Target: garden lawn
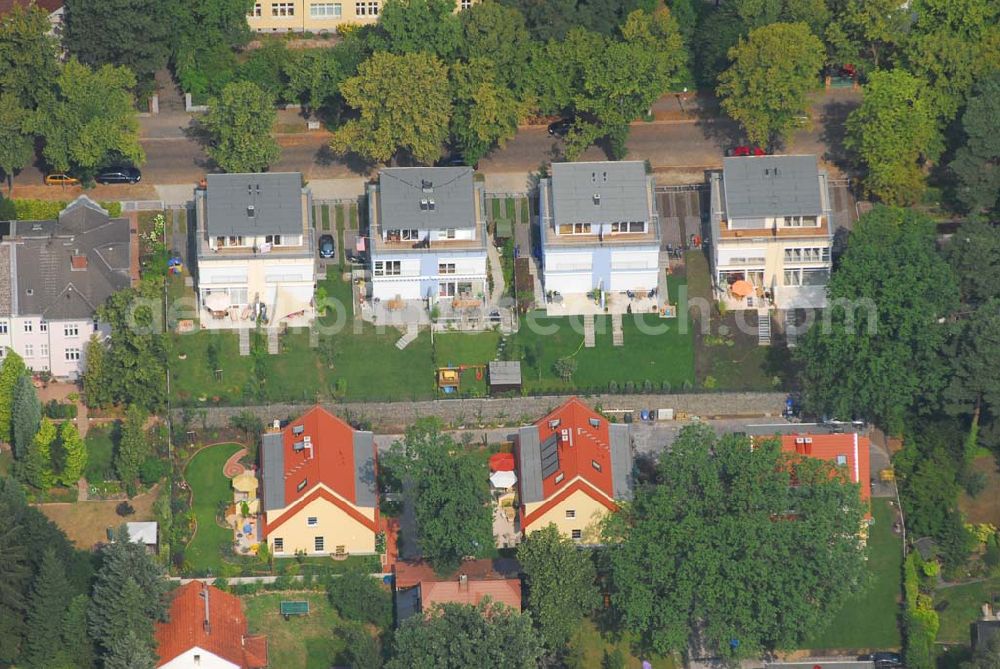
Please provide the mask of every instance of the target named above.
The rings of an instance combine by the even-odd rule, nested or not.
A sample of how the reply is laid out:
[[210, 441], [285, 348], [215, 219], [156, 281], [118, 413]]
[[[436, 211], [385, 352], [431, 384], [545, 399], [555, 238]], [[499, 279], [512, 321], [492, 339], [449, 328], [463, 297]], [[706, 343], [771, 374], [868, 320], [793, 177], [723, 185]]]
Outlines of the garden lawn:
[[196, 517], [197, 529], [185, 552], [185, 559], [194, 571], [218, 573], [222, 565], [221, 545], [233, 542], [233, 530], [217, 525], [216, 514], [221, 502], [233, 500], [230, 481], [223, 473], [223, 464], [243, 446], [233, 443], [225, 443], [204, 448], [192, 457], [185, 470], [185, 478], [192, 492], [192, 509]]
[[[447, 333], [434, 335], [434, 351], [436, 367], [467, 365], [486, 365], [495, 358], [500, 337], [499, 332], [488, 331], [480, 333]], [[487, 393], [487, 372], [484, 368], [480, 370], [468, 369], [460, 372], [460, 388], [458, 396], [465, 397], [484, 397]], [[447, 397], [457, 397], [453, 394]]]
[[87, 461], [84, 476], [90, 484], [116, 478], [113, 463], [114, 444], [112, 438], [112, 428], [107, 426], [89, 428], [85, 441], [87, 452]]
[[813, 650], [858, 652], [899, 648], [901, 641], [898, 620], [900, 609], [902, 556], [901, 558], [901, 539], [892, 532], [893, 514], [887, 499], [872, 499], [874, 522], [870, 530], [868, 565], [872, 580], [868, 588], [848, 598], [844, 606], [830, 617], [828, 627], [821, 633], [803, 643], [802, 648]]
[[[250, 633], [267, 635], [269, 666], [285, 669], [328, 669], [336, 663], [337, 657], [345, 648], [344, 642], [334, 631], [342, 622], [330, 604], [325, 593], [311, 592], [280, 592], [243, 596], [243, 601]], [[287, 622], [279, 613], [280, 601], [309, 601], [310, 611], [308, 616], [291, 617]]]
[[625, 666], [629, 669], [640, 669], [644, 659], [651, 661], [654, 667], [665, 669], [674, 669], [677, 665], [673, 657], [663, 657], [652, 655], [637, 656], [632, 653], [632, 637], [628, 634], [617, 636], [602, 634], [594, 622], [586, 618], [581, 624], [571, 643], [578, 652], [581, 660], [580, 666], [587, 667], [601, 667], [605, 653], [613, 653], [616, 649], [620, 651], [625, 661]]
[[125, 518], [117, 514], [116, 509], [120, 502], [116, 500], [50, 504], [41, 504], [36, 507], [63, 531], [76, 547], [82, 550], [92, 550], [96, 544], [107, 542], [107, 529], [117, 527], [126, 522], [153, 520], [155, 516], [152, 510], [157, 494], [158, 488], [154, 486], [150, 491], [132, 498], [128, 501], [135, 511]]
[[949, 643], [966, 645], [970, 643], [970, 624], [981, 617], [981, 607], [984, 602], [995, 602], [1000, 595], [1000, 576], [988, 580], [962, 585], [940, 588], [934, 594], [935, 609], [948, 604], [944, 609], [939, 611], [940, 626], [936, 639], [937, 643]]
[[[681, 334], [678, 319], [661, 319], [655, 316], [637, 315], [623, 317], [624, 347], [612, 346], [611, 318], [606, 316], [595, 318], [596, 344], [594, 348], [583, 348], [583, 318], [532, 316], [522, 319], [521, 328], [514, 338], [514, 349], [523, 361], [522, 374], [524, 388], [529, 392], [606, 392], [613, 380], [622, 390], [626, 382], [634, 382], [637, 391], [642, 391], [644, 381], [650, 381], [657, 390], [664, 388], [677, 390], [694, 382], [693, 344], [691, 331]], [[553, 370], [556, 359], [569, 356], [577, 361], [577, 370], [569, 382], [560, 379]], [[651, 329], [659, 333], [648, 334]]]

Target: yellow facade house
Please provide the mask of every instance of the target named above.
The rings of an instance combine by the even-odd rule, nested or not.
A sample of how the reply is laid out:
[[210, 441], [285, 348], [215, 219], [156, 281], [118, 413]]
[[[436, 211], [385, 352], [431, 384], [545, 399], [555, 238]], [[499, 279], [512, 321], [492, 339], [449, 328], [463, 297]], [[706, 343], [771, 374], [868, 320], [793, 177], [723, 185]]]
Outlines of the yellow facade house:
[[[326, 0], [263, 0], [255, 3], [247, 18], [250, 29], [257, 32], [336, 32], [340, 26], [376, 23], [383, 5], [383, 0], [348, 0], [333, 2]], [[456, 0], [456, 11], [471, 7], [473, 0]]]
[[271, 554], [276, 557], [289, 557], [297, 554], [341, 556], [376, 553], [376, 536], [380, 523], [376, 486], [377, 457], [372, 433], [354, 430], [338, 417], [317, 406], [282, 428], [262, 435], [261, 452], [262, 503], [264, 516], [263, 531]]

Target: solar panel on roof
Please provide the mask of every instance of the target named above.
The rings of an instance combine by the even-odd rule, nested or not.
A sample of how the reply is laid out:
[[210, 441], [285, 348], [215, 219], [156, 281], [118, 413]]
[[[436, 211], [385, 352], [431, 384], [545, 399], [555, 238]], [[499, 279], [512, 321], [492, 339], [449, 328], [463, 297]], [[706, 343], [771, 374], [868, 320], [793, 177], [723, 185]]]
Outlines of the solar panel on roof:
[[558, 448], [558, 440], [556, 435], [552, 435], [542, 443], [540, 449], [542, 479], [546, 478], [559, 469]]

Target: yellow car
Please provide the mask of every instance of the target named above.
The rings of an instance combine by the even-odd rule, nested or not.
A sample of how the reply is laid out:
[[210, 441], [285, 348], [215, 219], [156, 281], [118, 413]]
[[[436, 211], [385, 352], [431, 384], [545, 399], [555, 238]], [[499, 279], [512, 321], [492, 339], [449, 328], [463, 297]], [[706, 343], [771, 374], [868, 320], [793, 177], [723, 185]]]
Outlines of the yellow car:
[[70, 176], [64, 173], [54, 173], [46, 176], [44, 180], [46, 185], [59, 185], [66, 186], [79, 185], [80, 183], [79, 179]]

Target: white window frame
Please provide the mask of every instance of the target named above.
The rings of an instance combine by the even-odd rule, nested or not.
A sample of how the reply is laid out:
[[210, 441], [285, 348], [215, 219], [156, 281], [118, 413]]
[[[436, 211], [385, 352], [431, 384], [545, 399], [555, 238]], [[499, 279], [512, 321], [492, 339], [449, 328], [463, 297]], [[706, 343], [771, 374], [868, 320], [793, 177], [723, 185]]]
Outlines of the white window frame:
[[276, 553], [284, 553], [284, 548], [283, 537], [276, 537], [273, 539], [274, 551]]
[[570, 519], [575, 519], [576, 515], [575, 514], [575, 510], [573, 509], [567, 509], [565, 512], [565, 518]]
[[456, 267], [455, 263], [439, 263], [438, 268], [438, 274], [443, 275], [452, 275], [456, 273]]
[[8, 322], [6, 321], [0, 321], [0, 335], [4, 335], [8, 334], [9, 330]]
[[33, 333], [34, 329], [32, 320], [26, 320], [23, 324], [23, 328], [25, 333]]
[[341, 18], [342, 14], [342, 4], [329, 2], [310, 3], [310, 17], [319, 19], [332, 18]]
[[49, 343], [41, 343], [39, 346], [39, 357], [48, 358], [49, 354]]
[[81, 350], [78, 348], [66, 348], [65, 351], [65, 360], [70, 361], [79, 361], [81, 358]]
[[380, 11], [379, 1], [375, 0], [360, 0], [355, 3], [356, 16], [378, 16]]
[[64, 324], [64, 336], [68, 338], [74, 338], [79, 336], [79, 328], [77, 324]]
[[39, 322], [39, 331], [43, 333], [48, 332], [48, 322], [43, 320]]
[[401, 261], [397, 260], [391, 260], [389, 261], [375, 261], [373, 264], [373, 276], [401, 276]]
[[25, 359], [26, 358], [34, 358], [34, 345], [29, 343], [25, 343], [23, 349]]
[[310, 527], [314, 527], [318, 526], [318, 517], [307, 517], [307, 526]]
[[571, 529], [571, 536], [572, 540], [577, 541], [582, 541], [582, 529]]
[[262, 3], [257, 2], [254, 6], [251, 11], [250, 16], [256, 18], [262, 17]]
[[325, 536], [315, 536], [314, 539], [314, 552], [321, 553], [325, 552]]
[[295, 16], [295, 2], [272, 2], [271, 7], [272, 17], [277, 18], [287, 18]]
[[282, 246], [282, 236], [279, 234], [275, 234], [271, 235], [265, 235], [265, 243], [271, 244], [273, 246]]

